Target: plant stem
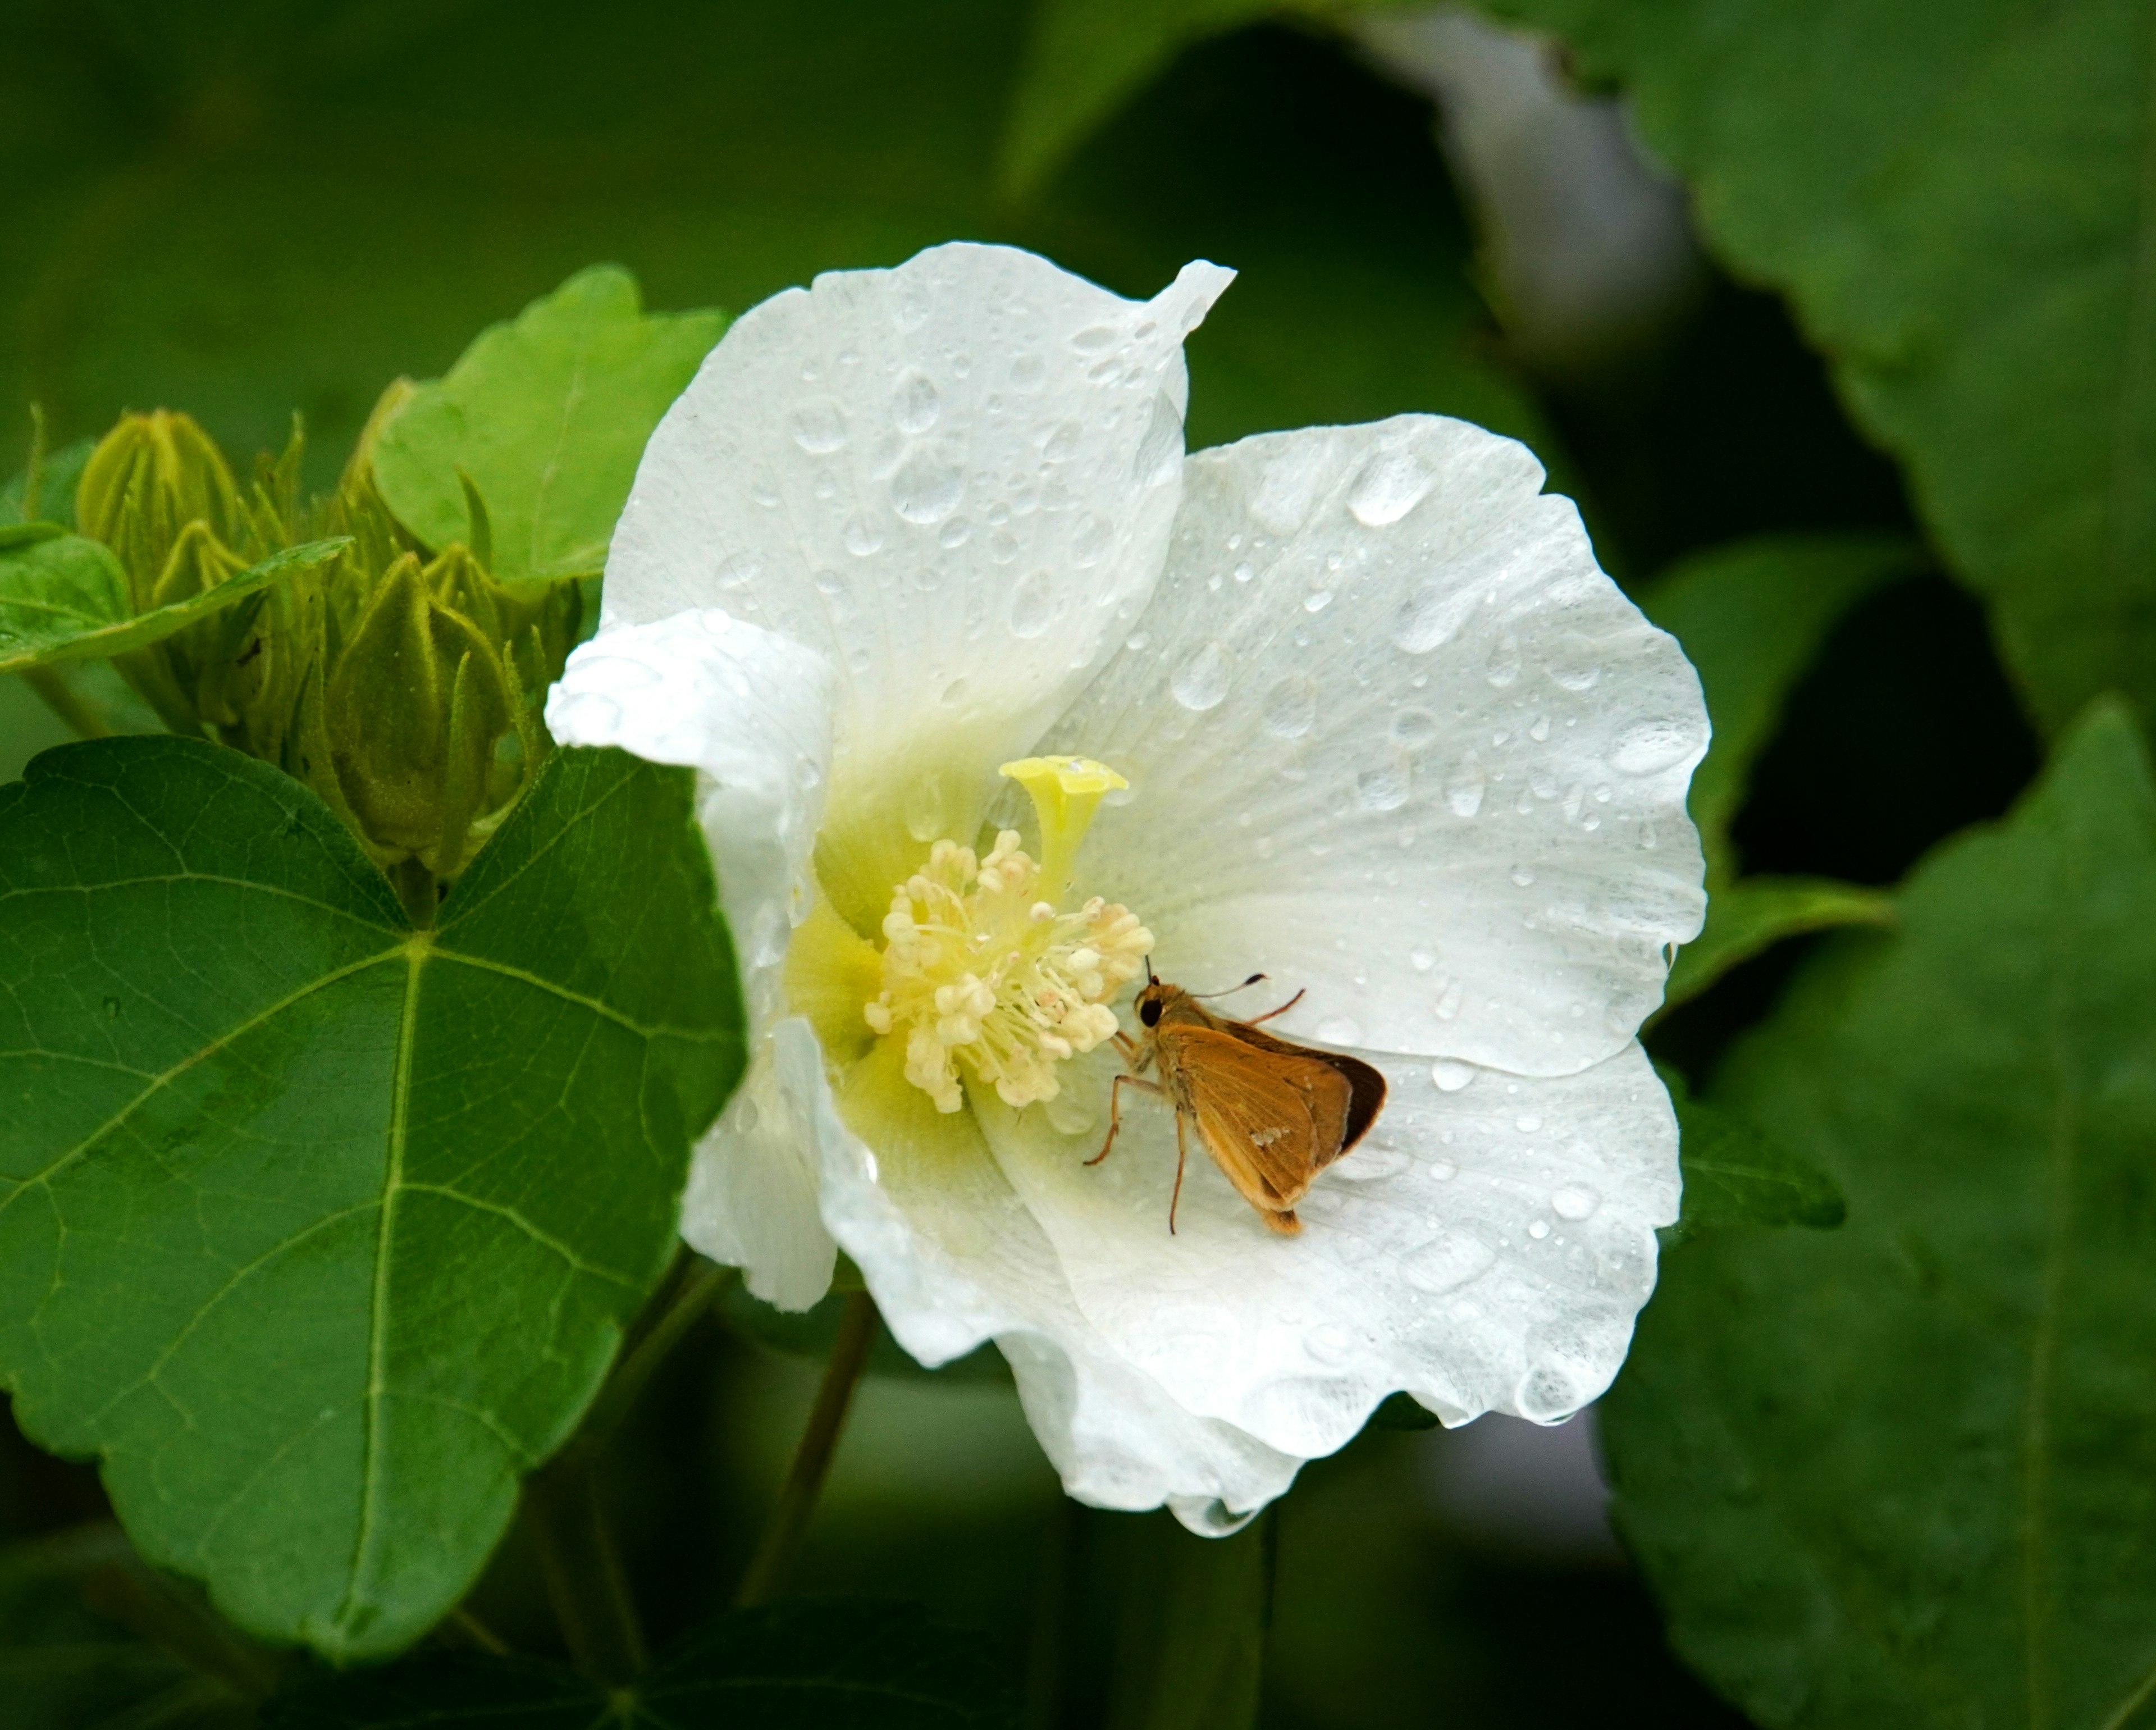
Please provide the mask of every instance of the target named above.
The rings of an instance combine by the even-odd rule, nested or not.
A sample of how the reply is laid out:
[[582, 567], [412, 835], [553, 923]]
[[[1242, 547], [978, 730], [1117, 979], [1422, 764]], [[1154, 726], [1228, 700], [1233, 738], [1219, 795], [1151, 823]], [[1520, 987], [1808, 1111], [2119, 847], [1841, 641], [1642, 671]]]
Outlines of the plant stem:
[[478, 1648], [493, 1656], [502, 1657], [511, 1656], [511, 1649], [506, 1641], [465, 1608], [460, 1606], [450, 1612], [448, 1623]]
[[864, 1291], [848, 1293], [845, 1308], [818, 1394], [788, 1475], [754, 1556], [736, 1594], [736, 1607], [747, 1607], [767, 1601], [781, 1578], [818, 1500], [873, 1338], [877, 1314], [872, 1298]]
[[734, 1271], [696, 1257], [660, 1312], [640, 1336], [634, 1338], [588, 1410], [574, 1440], [557, 1460], [557, 1465], [594, 1459], [608, 1445], [654, 1373], [734, 1277]]
[[63, 675], [50, 667], [25, 673], [22, 675], [28, 685], [58, 717], [85, 739], [110, 737], [112, 730], [100, 713], [74, 690]]
[[588, 1466], [579, 1464], [564, 1471], [547, 1467], [526, 1482], [521, 1517], [537, 1548], [547, 1593], [572, 1656], [578, 1668], [603, 1683], [618, 1685], [632, 1681], [645, 1666], [648, 1656], [637, 1613], [602, 1510], [597, 1484]]
[[393, 867], [388, 874], [414, 928], [424, 931], [433, 928], [441, 898], [434, 874], [415, 856]]

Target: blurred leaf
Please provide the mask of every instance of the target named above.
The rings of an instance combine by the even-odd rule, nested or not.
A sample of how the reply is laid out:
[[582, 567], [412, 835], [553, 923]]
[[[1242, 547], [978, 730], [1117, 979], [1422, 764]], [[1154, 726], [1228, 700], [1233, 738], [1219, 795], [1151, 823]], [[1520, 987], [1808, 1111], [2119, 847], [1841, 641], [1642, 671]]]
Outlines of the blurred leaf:
[[746, 0], [724, 8], [640, 0], [597, 9], [561, 0], [381, 10], [304, 5], [249, 12], [246, 28], [200, 5], [165, 29], [46, 0], [39, 56], [0, 57], [0, 116], [43, 116], [0, 139], [0, 163], [43, 200], [19, 258], [0, 259], [0, 400], [37, 392], [63, 434], [101, 428], [123, 404], [167, 401], [193, 412], [228, 449], [281, 445], [295, 406], [306, 414], [312, 480], [323, 485], [388, 378], [442, 372], [480, 329], [598, 257], [634, 269], [654, 305], [746, 306], [821, 270], [892, 263], [953, 236], [1028, 244], [1125, 294], [1152, 294], [1191, 256], [1209, 252], [1243, 273], [1193, 344], [1193, 445], [1279, 426], [1365, 420], [1408, 409], [1450, 413], [1538, 440], [1536, 416], [1481, 348], [1488, 319], [1463, 274], [1470, 248], [1421, 103], [1387, 85], [1339, 49], [1286, 32], [1255, 32], [1186, 58], [1058, 183], [1052, 203], [1018, 210], [999, 195], [993, 157], [1027, 21], [1003, 0]]
[[239, 1693], [88, 1609], [75, 1587], [86, 1573], [124, 1576], [141, 1571], [118, 1532], [108, 1526], [0, 1548], [0, 1689], [10, 1730], [231, 1730], [252, 1722], [252, 1712]]
[[505, 582], [593, 574], [603, 568], [608, 545], [649, 434], [723, 331], [727, 320], [717, 311], [645, 316], [635, 278], [615, 266], [596, 266], [581, 272], [513, 321], [482, 332], [444, 379], [422, 385], [389, 421], [374, 449], [375, 477], [386, 501], [407, 528], [434, 548], [459, 542], [477, 546], [461, 478], [467, 475], [483, 499], [490, 530], [492, 573]]
[[610, 752], [561, 751], [450, 895], [433, 931], [414, 933], [389, 886], [316, 796], [271, 767], [197, 740], [106, 740], [49, 752], [0, 795], [0, 978], [13, 1026], [0, 1078], [0, 1363], [25, 1432], [57, 1452], [100, 1455], [113, 1505], [147, 1559], [208, 1582], [218, 1606], [244, 1628], [345, 1657], [391, 1651], [424, 1630], [465, 1592], [512, 1514], [517, 1478], [563, 1441], [601, 1380], [626, 1325], [670, 1259], [689, 1144], [722, 1103], [742, 1060], [738, 992], [685, 774]]
[[1668, 1067], [1657, 1066], [1679, 1121], [1682, 1193], [1679, 1220], [1662, 1232], [1666, 1247], [1672, 1247], [1704, 1232], [1742, 1226], [1835, 1228], [1845, 1223], [1847, 1206], [1840, 1187], [1826, 1172], [1794, 1154], [1739, 1111], [1692, 1096], [1681, 1075]]
[[1273, 1529], [1270, 1514], [1230, 1538], [1199, 1538], [1164, 1512], [1141, 1517], [1116, 1516], [1117, 1608], [1105, 1730], [1250, 1730], [1257, 1718], [1271, 1590]]
[[1785, 701], [1815, 661], [1834, 624], [1864, 595], [1922, 569], [1917, 550], [1897, 536], [1869, 535], [1789, 535], [1762, 537], [1714, 548], [1681, 562], [1652, 586], [1642, 606], [1652, 621], [1677, 637], [1700, 676], [1714, 732], [1709, 754], [1693, 776], [1688, 804], [1709, 859], [1710, 883], [1730, 881], [1738, 873], [1727, 834], [1743, 803], [1753, 766], [1777, 731]]
[[1694, 774], [1687, 802], [1707, 854], [1709, 901], [1703, 933], [1680, 951], [1665, 994], [1666, 1009], [1702, 993], [1729, 969], [1787, 937], [1846, 924], [1881, 922], [1891, 914], [1878, 892], [1825, 879], [1743, 878], [1728, 832], [1745, 802], [1753, 767], [1778, 732], [1784, 702], [1814, 662], [1834, 624], [1863, 596], [1922, 568], [1917, 550], [1899, 537], [1867, 535], [1773, 536], [1715, 548], [1686, 560], [1652, 586], [1644, 606], [1650, 619], [1677, 636], [1701, 678], [1714, 732], [1708, 756]]
[[987, 1730], [1012, 1723], [1008, 1682], [977, 1638], [941, 1630], [907, 1608], [826, 1603], [783, 1605], [730, 1614], [709, 1633], [633, 1686], [612, 1688], [546, 1666], [468, 1656], [429, 1657], [373, 1671], [326, 1677], [267, 1710], [264, 1730], [390, 1730], [423, 1724], [442, 1730], [588, 1730], [602, 1723], [633, 1730], [680, 1730], [707, 1725], [733, 1730]]
[[1188, 47], [1267, 18], [1296, 16], [1318, 18], [1418, 3], [1414, 0], [1034, 0], [1031, 32], [999, 162], [1004, 186], [1014, 196], [1037, 191], [1081, 143]]
[[126, 577], [114, 556], [102, 543], [64, 531], [57, 523], [0, 529], [0, 675], [20, 674], [64, 662], [110, 657], [147, 646], [220, 611], [261, 588], [326, 564], [348, 542], [341, 539], [315, 542], [281, 552], [185, 600], [133, 615]]
[[35, 512], [27, 510], [28, 474], [27, 469], [0, 488], [0, 526], [28, 521], [53, 522], [71, 531], [76, 526], [74, 515], [75, 495], [82, 471], [97, 441], [85, 438], [47, 454], [41, 470]]
[[1293, 30], [1253, 30], [1194, 50], [1075, 159], [1050, 200], [1031, 213], [1034, 242], [1067, 264], [1131, 291], [1150, 292], [1194, 255], [1235, 266], [1239, 277], [1190, 340], [1189, 447], [1194, 449], [1275, 429], [1367, 422], [1406, 412], [1448, 413], [1528, 442], [1565, 483], [1561, 457], [1533, 405], [1492, 357], [1489, 312], [1466, 275], [1471, 238], [1437, 155], [1426, 105], [1379, 81], [1344, 53]]
[[1845, 937], [1810, 966], [1779, 1012], [1732, 1058], [1719, 1096], [1833, 1173], [1849, 1195], [1850, 1223], [1836, 1234], [1730, 1235], [1671, 1256], [1621, 1379], [1602, 1406], [1622, 1528], [1666, 1608], [1676, 1649], [1763, 1726], [2127, 1726], [2143, 1723], [2156, 1697], [2156, 1382], [2145, 1373], [2156, 1252], [2156, 788], [2131, 718], [2109, 703], [2068, 734], [2041, 780], [2008, 820], [1948, 842], [1900, 891], [1897, 933]]
[[1700, 937], [1681, 948], [1665, 989], [1664, 1009], [1672, 1008], [1702, 994], [1732, 968], [1789, 937], [1850, 925], [1890, 923], [1893, 916], [1892, 898], [1884, 891], [1828, 879], [1762, 875], [1741, 879], [1712, 890], [1705, 927]]
[[1625, 83], [1645, 141], [1689, 182], [1706, 235], [1738, 274], [1787, 290], [1861, 423], [1907, 464], [1919, 505], [1957, 572], [1991, 599], [2006, 656], [2046, 729], [2060, 728], [2101, 690], [2123, 690], [2147, 718], [2156, 714], [2156, 351], [2149, 336], [2146, 139], [2152, 121], [2145, 0], [1973, 0], [1945, 9], [1918, 0], [1799, 0], [1768, 7], [1743, 0], [1484, 0], [1489, 9], [1563, 35], [1588, 74]]

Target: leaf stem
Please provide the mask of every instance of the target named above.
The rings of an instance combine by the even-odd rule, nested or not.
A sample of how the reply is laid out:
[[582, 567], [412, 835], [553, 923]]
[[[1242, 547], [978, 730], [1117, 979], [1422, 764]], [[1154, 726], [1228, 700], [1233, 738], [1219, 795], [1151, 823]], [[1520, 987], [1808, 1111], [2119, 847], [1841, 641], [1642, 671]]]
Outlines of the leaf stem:
[[649, 1660], [640, 1622], [603, 1515], [595, 1478], [589, 1470], [579, 1464], [565, 1471], [542, 1470], [526, 1483], [521, 1517], [536, 1547], [546, 1589], [566, 1643], [578, 1668], [604, 1684], [624, 1684], [642, 1672]]
[[81, 737], [92, 739], [110, 737], [112, 730], [102, 716], [75, 691], [63, 675], [53, 668], [44, 668], [22, 674], [25, 681], [53, 712]]
[[736, 1607], [749, 1607], [767, 1600], [780, 1579], [819, 1496], [855, 1389], [866, 1361], [878, 1315], [873, 1300], [865, 1290], [848, 1293], [844, 1311], [818, 1394], [785, 1484], [736, 1595]]
[[640, 1336], [634, 1337], [593, 1404], [571, 1445], [556, 1461], [556, 1468], [590, 1461], [607, 1447], [652, 1376], [734, 1277], [734, 1271], [696, 1256], [662, 1307]]

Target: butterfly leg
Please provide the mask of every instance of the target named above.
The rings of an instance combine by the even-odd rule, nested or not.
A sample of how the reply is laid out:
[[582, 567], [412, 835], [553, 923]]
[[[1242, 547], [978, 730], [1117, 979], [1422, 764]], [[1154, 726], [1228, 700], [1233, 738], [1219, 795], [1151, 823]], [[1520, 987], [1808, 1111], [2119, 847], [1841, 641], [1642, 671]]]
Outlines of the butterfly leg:
[[[1120, 1088], [1126, 1084], [1142, 1091], [1158, 1096], [1164, 1091], [1159, 1084], [1127, 1074], [1116, 1075], [1111, 1086], [1111, 1119], [1110, 1130], [1100, 1153], [1085, 1163], [1088, 1166], [1098, 1164], [1108, 1156], [1120, 1127]], [[1178, 1130], [1180, 1127], [1180, 1116], [1178, 1112]]]
[[1298, 990], [1292, 998], [1273, 1010], [1242, 1024], [1243, 1025], [1254, 1027], [1280, 1016], [1296, 1006], [1306, 994], [1306, 990]]
[[1184, 1115], [1179, 1109], [1176, 1113], [1176, 1126], [1178, 1146], [1178, 1165], [1172, 1194], [1169, 1226], [1171, 1235], [1175, 1235], [1175, 1220], [1187, 1158], [1187, 1147]]

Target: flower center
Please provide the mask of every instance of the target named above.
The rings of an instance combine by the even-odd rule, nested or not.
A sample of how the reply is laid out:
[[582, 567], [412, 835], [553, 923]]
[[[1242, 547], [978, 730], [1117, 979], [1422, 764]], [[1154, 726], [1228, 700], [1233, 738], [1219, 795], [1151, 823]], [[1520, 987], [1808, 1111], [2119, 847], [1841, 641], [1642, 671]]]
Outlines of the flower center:
[[1074, 856], [1103, 793], [1128, 784], [1111, 770], [1082, 758], [1025, 758], [1001, 770], [1028, 788], [1040, 822], [1043, 858], [1038, 864], [1021, 849], [1016, 831], [1003, 830], [985, 859], [950, 839], [937, 841], [924, 867], [896, 888], [885, 920], [880, 993], [862, 1012], [876, 1034], [906, 1034], [906, 1078], [932, 1096], [940, 1111], [957, 1111], [963, 1103], [959, 1062], [1014, 1108], [1057, 1096], [1056, 1065], [1112, 1038], [1119, 1025], [1109, 1003], [1138, 972], [1153, 938], [1134, 913], [1096, 896], [1065, 912]]

